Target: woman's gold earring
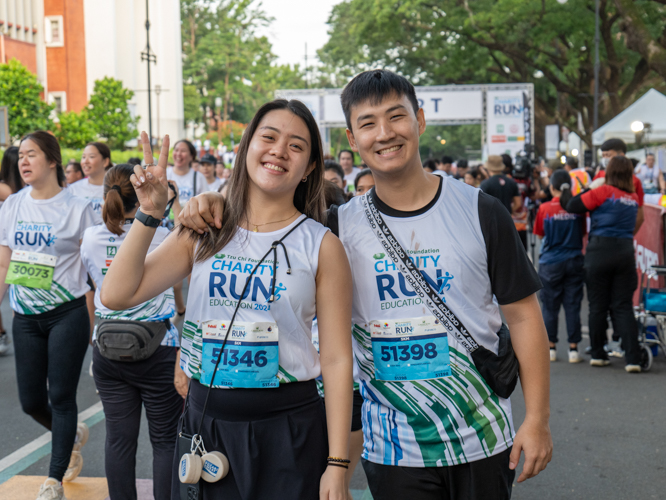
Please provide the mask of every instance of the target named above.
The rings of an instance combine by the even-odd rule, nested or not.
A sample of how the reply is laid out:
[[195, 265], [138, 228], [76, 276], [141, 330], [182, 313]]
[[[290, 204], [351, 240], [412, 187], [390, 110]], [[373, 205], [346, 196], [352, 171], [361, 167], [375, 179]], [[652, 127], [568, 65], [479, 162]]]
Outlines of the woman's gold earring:
[[307, 176], [303, 178], [302, 181], [303, 182], [305, 183], [307, 180]]

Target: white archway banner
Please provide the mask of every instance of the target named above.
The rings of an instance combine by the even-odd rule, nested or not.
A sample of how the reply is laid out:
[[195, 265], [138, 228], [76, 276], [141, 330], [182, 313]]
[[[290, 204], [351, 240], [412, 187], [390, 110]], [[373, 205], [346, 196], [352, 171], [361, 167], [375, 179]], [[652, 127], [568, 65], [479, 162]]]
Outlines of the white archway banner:
[[[524, 149], [525, 144], [533, 144], [534, 108], [534, 84], [490, 84], [486, 85], [456, 85], [415, 87], [416, 95], [429, 125], [482, 124], [482, 140], [485, 155], [507, 153], [513, 155]], [[342, 89], [337, 89], [309, 89], [277, 90], [276, 97], [300, 100], [311, 110], [321, 130], [326, 149], [329, 145], [330, 129], [347, 127], [340, 100]]]

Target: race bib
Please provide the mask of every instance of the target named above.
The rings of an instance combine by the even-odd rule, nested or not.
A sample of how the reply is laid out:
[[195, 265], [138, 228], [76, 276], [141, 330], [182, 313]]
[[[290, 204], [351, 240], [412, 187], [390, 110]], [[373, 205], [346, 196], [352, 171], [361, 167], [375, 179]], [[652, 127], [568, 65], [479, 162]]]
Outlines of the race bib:
[[37, 288], [47, 290], [51, 289], [57, 257], [50, 255], [19, 250], [13, 250], [5, 283], [33, 288]]
[[202, 322], [202, 338], [203, 342], [202, 357], [201, 382], [206, 385], [220, 386], [236, 388], [275, 388], [279, 386], [277, 375], [279, 366], [278, 329], [276, 323], [264, 322], [238, 322], [234, 324], [230, 332], [213, 381], [213, 374], [220, 350], [228, 329], [229, 321], [215, 320]]
[[447, 334], [441, 322], [432, 316], [418, 318], [397, 320], [375, 321], [370, 322], [370, 328], [376, 379], [388, 381], [404, 381], [423, 380], [451, 376], [448, 340]]

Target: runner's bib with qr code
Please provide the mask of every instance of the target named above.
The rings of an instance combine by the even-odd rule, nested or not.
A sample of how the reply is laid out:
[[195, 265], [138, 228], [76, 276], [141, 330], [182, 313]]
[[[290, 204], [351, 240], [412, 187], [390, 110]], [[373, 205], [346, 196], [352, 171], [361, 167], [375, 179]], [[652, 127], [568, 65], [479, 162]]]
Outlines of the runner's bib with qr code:
[[279, 366], [278, 329], [276, 323], [268, 322], [235, 322], [228, 337], [213, 381], [213, 373], [230, 321], [218, 320], [202, 322], [202, 357], [201, 382], [206, 385], [236, 388], [275, 388], [279, 386], [278, 374]]
[[374, 321], [370, 322], [370, 329], [376, 379], [388, 381], [403, 381], [424, 380], [451, 376], [448, 339], [446, 331], [442, 324], [433, 315], [417, 318], [396, 320]]
[[9, 267], [7, 273], [5, 283], [33, 288], [37, 288], [47, 290], [51, 289], [57, 257], [51, 255], [20, 250], [13, 250]]

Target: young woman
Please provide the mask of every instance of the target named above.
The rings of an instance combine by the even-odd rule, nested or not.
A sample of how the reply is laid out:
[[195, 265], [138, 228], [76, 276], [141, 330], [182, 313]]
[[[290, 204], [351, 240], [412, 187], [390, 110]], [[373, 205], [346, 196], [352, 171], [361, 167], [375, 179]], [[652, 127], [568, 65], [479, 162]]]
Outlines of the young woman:
[[217, 178], [215, 174], [215, 165], [217, 160], [214, 156], [207, 154], [201, 160], [200, 164], [199, 171], [204, 177], [206, 182], [206, 186], [204, 191], [216, 191], [220, 188], [223, 183], [222, 179]]
[[[130, 179], [134, 166], [124, 164], [112, 167], [105, 175], [103, 216], [104, 224], [86, 229], [81, 247], [81, 254], [84, 265], [97, 286], [95, 297], [96, 315], [101, 319], [93, 338], [93, 370], [96, 386], [103, 404], [106, 422], [105, 467], [110, 496], [115, 500], [137, 500], [135, 477], [136, 454], [142, 409], [145, 405], [153, 451], [153, 492], [155, 498], [169, 498], [171, 487], [171, 463], [173, 459], [178, 418], [182, 410], [183, 400], [174, 386], [174, 368], [177, 360], [178, 332], [169, 320], [176, 313], [172, 293], [168, 290], [137, 306], [123, 311], [112, 311], [102, 305], [99, 295], [101, 285], [117, 251], [134, 222], [134, 215], [138, 207], [138, 200]], [[109, 322], [119, 331], [123, 331], [123, 322], [127, 322], [128, 328], [136, 326], [159, 330], [158, 334], [164, 336], [159, 345], [148, 358], [132, 362], [118, 360], [106, 352], [106, 338], [102, 338], [100, 351], [99, 332]], [[168, 228], [158, 227], [148, 250], [153, 251], [169, 234]], [[187, 385], [184, 375], [179, 371], [182, 393], [186, 395]]]
[[[222, 452], [229, 458], [230, 474], [216, 483], [203, 483], [203, 498], [253, 499], [293, 498], [306, 499], [347, 499], [345, 476], [347, 464], [352, 398], [352, 366], [350, 330], [351, 280], [348, 262], [340, 242], [319, 223], [324, 214], [322, 149], [317, 125], [308, 109], [298, 101], [275, 100], [261, 107], [245, 131], [231, 180], [225, 219], [221, 229], [203, 237], [184, 229], [170, 235], [160, 247], [145, 258], [154, 231], [150, 217], [159, 219], [166, 203], [165, 168], [169, 145], [166, 137], [158, 163], [144, 171], [136, 167], [134, 181], [141, 208], [136, 217], [149, 225], [133, 224], [102, 285], [101, 300], [108, 308], [123, 309], [137, 305], [193, 273], [182, 341], [181, 366], [191, 379], [187, 406], [179, 432], [202, 437], [205, 450]], [[327, 389], [326, 434], [323, 410], [314, 382], [321, 372]], [[311, 342], [311, 324], [317, 315], [321, 357]], [[147, 165], [154, 164], [146, 134], [142, 135]], [[173, 495], [178, 498], [179, 482], [174, 479]]]
[[[24, 187], [24, 182], [22, 181], [18, 167], [18, 147], [10, 147], [5, 150], [2, 158], [2, 162], [0, 168], [0, 206], [11, 195], [19, 191]], [[0, 318], [0, 355], [5, 354], [9, 351], [10, 340], [3, 326], [1, 315]]]
[[81, 162], [81, 166], [86, 177], [70, 185], [68, 188], [73, 195], [91, 200], [93, 209], [96, 215], [96, 223], [102, 223], [103, 187], [103, 181], [106, 170], [112, 166], [109, 147], [105, 144], [97, 142], [92, 142], [87, 144], [83, 152]]
[[65, 179], [58, 142], [49, 132], [38, 131], [24, 136], [19, 146], [19, 167], [23, 181], [32, 187], [9, 197], [0, 210], [0, 301], [9, 287], [11, 307], [14, 311], [13, 335], [19, 396], [23, 411], [52, 432], [52, 452], [48, 478], [40, 490], [38, 499], [58, 500], [65, 498], [61, 481], [74, 479], [80, 472], [83, 462], [79, 449], [87, 439], [87, 426], [77, 423], [76, 391], [89, 337], [89, 319], [84, 295], [89, 289], [79, 253], [81, 239], [86, 228], [94, 224], [94, 213], [89, 201], [75, 196], [64, 188]]
[[590, 212], [591, 224], [589, 243], [586, 251], [584, 268], [589, 302], [589, 323], [592, 366], [606, 366], [611, 363], [604, 349], [606, 339], [607, 317], [609, 311], [613, 321], [614, 331], [621, 336], [626, 360], [625, 370], [630, 373], [641, 372], [637, 325], [634, 315], [632, 299], [637, 285], [637, 280], [633, 240], [636, 229], [639, 201], [633, 182], [633, 167], [631, 161], [623, 156], [614, 156], [608, 163], [604, 185], [592, 190], [587, 190], [572, 198], [569, 190], [564, 190], [560, 200], [568, 212], [580, 214]]
[[569, 214], [560, 206], [560, 198], [563, 190], [570, 189], [574, 181], [566, 170], [561, 169], [554, 172], [550, 179], [549, 189], [553, 197], [552, 200], [541, 204], [537, 213], [533, 233], [542, 239], [538, 273], [544, 287], [539, 292], [544, 320], [550, 343], [550, 362], [557, 361], [558, 321], [560, 307], [564, 306], [569, 346], [568, 360], [571, 364], [583, 361], [578, 351], [578, 344], [582, 339], [580, 316], [581, 303], [583, 298], [584, 275], [583, 240], [586, 230], [586, 219], [584, 214]]
[[[174, 145], [173, 152], [173, 158], [174, 162], [173, 167], [167, 168], [167, 179], [176, 183], [179, 192], [178, 199], [179, 207], [184, 206], [190, 198], [206, 191], [207, 184], [203, 175], [193, 168], [195, 161], [198, 165], [198, 159], [197, 152], [193, 144], [187, 140], [180, 140]], [[174, 284], [174, 295], [178, 318], [182, 318], [185, 313], [186, 308], [183, 293], [183, 281]], [[171, 213], [169, 216], [170, 222], [169, 227], [173, 228], [173, 222], [177, 216], [176, 210], [172, 209]]]
[[192, 166], [195, 161], [198, 163], [196, 150], [192, 144], [186, 140], [180, 140], [174, 145], [173, 152], [173, 167], [167, 168], [167, 179], [177, 183], [179, 190], [179, 200], [182, 207], [192, 197], [206, 191], [207, 184], [203, 175], [195, 171]]

